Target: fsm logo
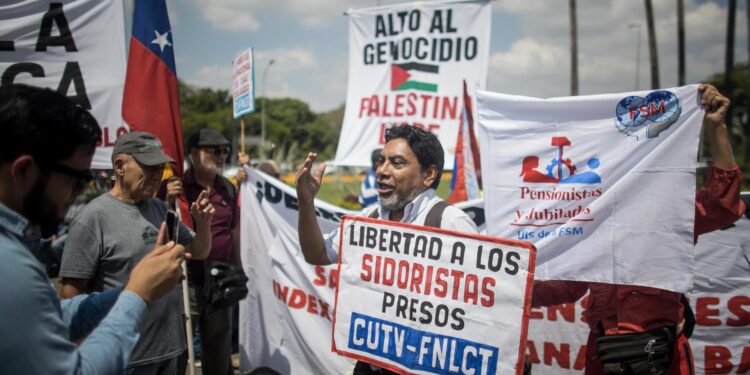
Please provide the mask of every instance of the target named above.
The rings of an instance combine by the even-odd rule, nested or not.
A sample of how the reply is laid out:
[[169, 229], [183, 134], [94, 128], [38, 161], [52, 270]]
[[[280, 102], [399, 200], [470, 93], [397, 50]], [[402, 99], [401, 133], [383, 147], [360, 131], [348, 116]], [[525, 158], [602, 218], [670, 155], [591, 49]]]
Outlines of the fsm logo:
[[637, 96], [629, 96], [622, 99], [616, 106], [616, 116], [615, 125], [620, 132], [629, 136], [633, 135], [642, 129], [646, 129], [647, 138], [654, 138], [667, 129], [680, 118], [681, 110], [681, 106], [679, 100], [676, 95], [669, 91], [663, 90], [658, 90], [650, 93], [644, 98]]

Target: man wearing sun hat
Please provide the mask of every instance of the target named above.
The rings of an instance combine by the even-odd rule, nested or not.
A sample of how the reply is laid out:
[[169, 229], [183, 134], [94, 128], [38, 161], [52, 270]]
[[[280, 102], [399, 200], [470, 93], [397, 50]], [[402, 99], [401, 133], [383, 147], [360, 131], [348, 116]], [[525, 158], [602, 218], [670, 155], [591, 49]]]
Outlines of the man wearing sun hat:
[[[212, 306], [202, 292], [206, 283], [205, 274], [209, 264], [215, 262], [229, 263], [241, 267], [240, 257], [239, 210], [237, 202], [237, 191], [230, 181], [222, 175], [224, 164], [230, 152], [230, 141], [219, 132], [206, 127], [191, 134], [186, 145], [190, 166], [181, 179], [175, 177], [162, 184], [157, 196], [166, 200], [170, 206], [174, 206], [176, 198], [191, 205], [205, 188], [209, 191], [207, 197], [216, 210], [211, 222], [212, 246], [206, 261], [188, 261], [188, 273], [191, 289], [191, 295], [195, 301], [194, 320], [199, 330], [202, 370], [208, 374], [226, 375], [233, 373], [231, 359], [231, 308]], [[238, 180], [245, 180], [244, 170], [242, 176], [238, 175]]]
[[[118, 287], [127, 282], [129, 272], [140, 259], [151, 251], [157, 238], [159, 225], [165, 220], [167, 208], [163, 201], [151, 197], [160, 185], [164, 164], [174, 160], [165, 154], [160, 141], [154, 135], [144, 132], [132, 132], [119, 137], [114, 146], [112, 159], [115, 184], [111, 190], [90, 202], [79, 214], [72, 223], [63, 254], [60, 274], [63, 278], [62, 297], [67, 298], [86, 292], [107, 290]], [[177, 366], [177, 358], [185, 349], [184, 329], [181, 312], [181, 288], [177, 287], [168, 295], [150, 306], [148, 316], [142, 325], [140, 338], [134, 349], [126, 374], [148, 374], [175, 373]], [[194, 234], [186, 227], [181, 225], [175, 240], [186, 247], [194, 259], [204, 259], [208, 254], [211, 244], [210, 223], [214, 210], [207, 198], [207, 193], [203, 191], [189, 210], [196, 228]]]

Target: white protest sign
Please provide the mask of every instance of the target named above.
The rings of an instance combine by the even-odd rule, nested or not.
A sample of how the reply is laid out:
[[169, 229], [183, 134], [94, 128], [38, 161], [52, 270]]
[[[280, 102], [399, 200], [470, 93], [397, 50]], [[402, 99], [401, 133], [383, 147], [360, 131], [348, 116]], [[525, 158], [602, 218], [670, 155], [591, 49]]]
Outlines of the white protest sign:
[[692, 254], [696, 156], [703, 113], [698, 100], [697, 85], [658, 91], [542, 99], [478, 92], [477, 120], [479, 124], [482, 172], [490, 235], [529, 241], [539, 249], [536, 278], [590, 281], [647, 286], [682, 292], [688, 290], [692, 283], [693, 258]]
[[66, 95], [77, 104], [90, 111], [98, 121], [102, 129], [102, 135], [92, 162], [92, 168], [111, 169], [111, 153], [116, 137], [129, 131], [122, 119], [121, 111], [126, 59], [123, 5], [116, 1], [81, 0], [73, 2], [26, 1], [0, 3], [0, 84], [4, 86], [14, 83], [19, 83], [50, 88]]
[[234, 59], [232, 68], [233, 72], [233, 84], [232, 88], [233, 102], [233, 114], [235, 119], [241, 117], [242, 115], [254, 112], [255, 108], [254, 73], [254, 57], [252, 48], [248, 48], [242, 52]]
[[523, 361], [533, 276], [535, 249], [527, 243], [360, 217], [343, 217], [338, 283], [333, 334], [334, 350], [343, 355], [359, 359], [400, 373], [495, 374], [522, 373]]
[[384, 145], [384, 134], [387, 127], [406, 124], [424, 128], [438, 137], [445, 151], [445, 169], [452, 168], [456, 141], [463, 105], [463, 80], [467, 82], [471, 90], [485, 87], [487, 72], [491, 23], [491, 9], [489, 1], [437, 0], [355, 10], [349, 12], [349, 66], [346, 108], [335, 159], [337, 165], [371, 166], [370, 154], [373, 150]]

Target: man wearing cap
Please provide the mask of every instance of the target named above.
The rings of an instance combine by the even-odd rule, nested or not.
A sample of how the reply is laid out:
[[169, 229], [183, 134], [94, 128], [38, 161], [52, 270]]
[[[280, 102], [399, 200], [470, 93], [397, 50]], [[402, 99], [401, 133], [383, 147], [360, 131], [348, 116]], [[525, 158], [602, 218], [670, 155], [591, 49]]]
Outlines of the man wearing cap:
[[[191, 204], [197, 200], [204, 189], [208, 192], [206, 196], [216, 210], [210, 222], [212, 244], [206, 262], [217, 261], [241, 266], [239, 242], [239, 214], [237, 202], [237, 193], [231, 182], [222, 175], [225, 160], [230, 153], [230, 142], [220, 132], [205, 128], [190, 135], [187, 144], [190, 167], [185, 173], [182, 180], [174, 178], [162, 184], [157, 196], [166, 200], [172, 208], [178, 198]], [[191, 294], [195, 299], [197, 309], [194, 313], [194, 322], [197, 322], [201, 346], [201, 360], [204, 373], [221, 375], [232, 374], [231, 355], [231, 308], [215, 308], [206, 301], [201, 292], [204, 282], [204, 261], [194, 259], [188, 263]]]
[[[163, 202], [151, 197], [160, 185], [164, 163], [174, 161], [164, 154], [159, 140], [151, 134], [144, 132], [132, 132], [119, 137], [114, 146], [112, 159], [115, 184], [111, 190], [90, 202], [78, 215], [72, 223], [63, 254], [60, 274], [63, 279], [62, 297], [67, 298], [86, 292], [107, 290], [119, 287], [126, 283], [131, 269], [153, 248], [159, 232], [159, 225], [165, 220], [167, 207]], [[185, 337], [182, 316], [181, 288], [177, 287], [162, 299], [153, 303], [140, 331], [140, 338], [133, 351], [126, 374], [172, 374], [176, 372], [177, 358], [185, 349]], [[211, 246], [210, 221], [214, 210], [203, 191], [189, 210], [195, 225], [195, 235], [187, 227], [180, 225], [176, 240], [185, 247], [194, 259], [205, 259]]]

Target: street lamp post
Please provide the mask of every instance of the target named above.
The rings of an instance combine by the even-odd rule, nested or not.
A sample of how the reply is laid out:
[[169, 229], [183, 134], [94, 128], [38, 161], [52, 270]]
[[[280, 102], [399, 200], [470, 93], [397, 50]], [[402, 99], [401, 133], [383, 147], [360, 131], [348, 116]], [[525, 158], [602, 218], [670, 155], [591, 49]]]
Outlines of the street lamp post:
[[275, 59], [271, 59], [264, 68], [262, 76], [262, 92], [263, 100], [261, 104], [261, 148], [262, 150], [265, 144], [266, 124], [266, 112], [265, 110], [267, 98], [265, 93], [266, 83], [265, 84], [267, 72], [269, 67], [275, 63]]
[[641, 32], [641, 24], [636, 22], [628, 24], [628, 29], [636, 29], [637, 33], [636, 40], [636, 64], [635, 85], [635, 91], [639, 90], [640, 65], [640, 54]]

